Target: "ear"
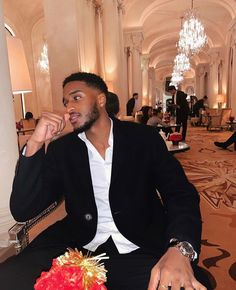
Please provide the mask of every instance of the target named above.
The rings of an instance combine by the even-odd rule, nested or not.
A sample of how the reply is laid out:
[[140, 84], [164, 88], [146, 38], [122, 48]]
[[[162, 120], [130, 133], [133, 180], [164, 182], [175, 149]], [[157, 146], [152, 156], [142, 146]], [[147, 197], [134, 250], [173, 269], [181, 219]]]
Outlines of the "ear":
[[98, 105], [101, 107], [105, 107], [106, 101], [106, 97], [104, 93], [100, 93], [97, 98]]

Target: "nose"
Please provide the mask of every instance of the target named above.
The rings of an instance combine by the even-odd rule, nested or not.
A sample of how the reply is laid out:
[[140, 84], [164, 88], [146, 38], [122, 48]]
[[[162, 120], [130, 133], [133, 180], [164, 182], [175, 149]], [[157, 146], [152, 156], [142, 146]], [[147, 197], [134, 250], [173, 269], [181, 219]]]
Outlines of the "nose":
[[72, 102], [70, 101], [68, 101], [66, 108], [67, 112], [69, 113], [74, 111], [75, 109]]

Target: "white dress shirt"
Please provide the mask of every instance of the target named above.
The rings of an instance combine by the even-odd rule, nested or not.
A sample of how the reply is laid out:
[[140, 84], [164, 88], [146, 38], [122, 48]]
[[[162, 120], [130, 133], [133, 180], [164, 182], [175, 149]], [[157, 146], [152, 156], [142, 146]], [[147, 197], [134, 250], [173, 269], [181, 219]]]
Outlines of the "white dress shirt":
[[113, 123], [111, 119], [111, 127], [108, 142], [109, 146], [106, 150], [105, 154], [105, 158], [104, 160], [97, 150], [93, 145], [87, 138], [84, 132], [77, 135], [85, 142], [87, 147], [93, 188], [98, 214], [98, 219], [97, 228], [95, 236], [92, 241], [83, 247], [91, 251], [95, 251], [99, 245], [103, 244], [111, 236], [116, 246], [119, 253], [128, 253], [135, 250], [140, 248], [128, 240], [120, 233], [115, 224], [113, 219], [109, 202], [109, 191], [111, 176], [112, 161], [113, 149]]

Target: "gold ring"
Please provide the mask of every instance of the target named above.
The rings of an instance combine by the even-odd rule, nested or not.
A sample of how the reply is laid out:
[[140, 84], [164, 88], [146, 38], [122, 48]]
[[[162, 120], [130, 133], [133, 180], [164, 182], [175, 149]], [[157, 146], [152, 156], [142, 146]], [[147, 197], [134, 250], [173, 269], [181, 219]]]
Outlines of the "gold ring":
[[161, 284], [160, 287], [165, 288], [163, 289], [168, 289], [169, 287], [169, 286]]

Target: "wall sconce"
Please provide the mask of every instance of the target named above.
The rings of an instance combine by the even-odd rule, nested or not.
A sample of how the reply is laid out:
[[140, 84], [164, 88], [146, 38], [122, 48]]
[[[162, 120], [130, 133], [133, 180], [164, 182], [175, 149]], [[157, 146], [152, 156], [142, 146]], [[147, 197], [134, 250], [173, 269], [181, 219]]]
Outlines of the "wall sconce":
[[13, 95], [20, 94], [21, 96], [22, 117], [24, 118], [25, 114], [25, 105], [24, 94], [30, 92], [32, 92], [32, 87], [28, 68], [24, 51], [23, 45], [21, 40], [15, 37], [13, 37], [7, 36], [7, 42], [9, 62], [10, 71], [10, 75]]

